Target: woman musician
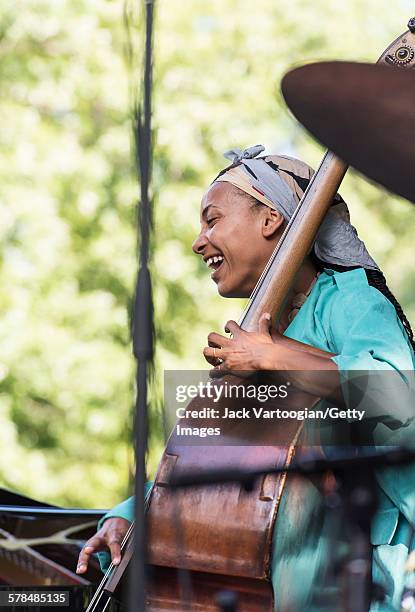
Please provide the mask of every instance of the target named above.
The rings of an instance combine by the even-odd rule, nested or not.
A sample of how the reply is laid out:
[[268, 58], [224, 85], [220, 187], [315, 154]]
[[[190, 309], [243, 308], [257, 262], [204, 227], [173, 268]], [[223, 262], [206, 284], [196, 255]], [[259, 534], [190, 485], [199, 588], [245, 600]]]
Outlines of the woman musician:
[[[394, 374], [407, 385], [415, 364], [413, 333], [400, 305], [387, 287], [385, 278], [350, 224], [346, 203], [337, 195], [319, 231], [311, 253], [305, 258], [276, 328], [267, 312], [262, 315], [257, 332], [244, 332], [234, 320], [225, 324], [232, 337], [211, 332], [203, 352], [208, 363], [220, 371], [282, 371], [292, 385], [336, 406], [348, 406], [348, 400], [343, 396], [341, 384], [347, 371], [387, 370]], [[233, 163], [218, 174], [203, 196], [200, 215], [201, 229], [193, 245], [193, 251], [203, 258], [222, 297], [249, 297], [305, 190], [313, 173], [312, 169], [301, 161], [284, 156], [258, 157], [264, 147], [258, 146], [243, 151], [231, 150], [227, 155]], [[278, 512], [278, 530], [274, 531], [270, 578], [276, 587], [276, 609], [312, 609], [313, 590], [328, 552], [323, 532], [323, 510], [320, 495], [310, 480], [307, 496], [300, 500], [302, 513], [300, 520], [284, 519], [284, 496]], [[373, 604], [372, 611], [398, 607], [411, 533], [411, 521], [415, 515], [414, 470], [410, 467], [379, 469], [376, 476], [380, 504], [372, 528], [373, 563], [372, 572], [374, 581], [382, 587], [385, 594], [384, 602]], [[86, 543], [80, 555], [77, 573], [85, 572], [91, 555], [99, 551], [103, 567], [111, 560], [116, 564], [120, 562], [120, 543], [133, 518], [133, 497], [112, 509], [102, 520], [97, 534]], [[405, 428], [411, 418], [410, 412], [387, 405], [390, 420]], [[288, 585], [281, 594], [281, 584]]]

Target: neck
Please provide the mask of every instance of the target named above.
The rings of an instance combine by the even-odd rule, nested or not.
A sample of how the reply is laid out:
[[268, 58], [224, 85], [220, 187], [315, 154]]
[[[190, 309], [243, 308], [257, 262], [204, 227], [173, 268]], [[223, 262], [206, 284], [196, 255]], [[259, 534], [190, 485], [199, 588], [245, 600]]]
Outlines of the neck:
[[295, 280], [294, 285], [292, 289], [292, 294], [301, 293], [306, 293], [317, 274], [317, 269], [311, 260], [309, 256], [307, 256], [298, 273]]
[[280, 333], [283, 333], [290, 323], [289, 319], [289, 315], [292, 310], [292, 305], [293, 299], [296, 294], [307, 294], [310, 287], [317, 274], [317, 268], [312, 262], [309, 256], [307, 256], [299, 271], [296, 276], [294, 284], [290, 292], [287, 297], [278, 328]]

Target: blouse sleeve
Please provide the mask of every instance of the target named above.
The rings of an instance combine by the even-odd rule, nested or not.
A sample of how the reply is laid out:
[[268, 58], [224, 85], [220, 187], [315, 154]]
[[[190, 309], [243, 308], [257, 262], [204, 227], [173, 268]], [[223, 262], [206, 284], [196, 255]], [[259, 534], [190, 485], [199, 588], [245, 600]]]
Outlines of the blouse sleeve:
[[337, 354], [333, 359], [341, 370], [366, 370], [371, 369], [394, 370], [403, 374], [414, 369], [413, 353], [404, 329], [391, 302], [375, 288], [363, 283], [352, 285], [348, 283], [344, 286], [341, 280], [336, 278], [338, 289], [333, 301], [330, 313], [329, 330], [334, 350]]
[[350, 283], [342, 284], [342, 279], [336, 278], [338, 289], [334, 298], [329, 316], [328, 328], [332, 350], [337, 354], [331, 359], [338, 365], [344, 399], [348, 408], [365, 410], [365, 419], [372, 418], [379, 419], [387, 428], [382, 435], [382, 440], [391, 431], [408, 423], [413, 419], [414, 393], [413, 352], [405, 331], [397, 315], [394, 307], [384, 295], [366, 282]]
[[[134, 522], [134, 497], [130, 497], [113, 508], [101, 518], [98, 524], [98, 528], [99, 530], [107, 519], [116, 517], [125, 519], [130, 522]], [[111, 559], [109, 553], [105, 551], [97, 552], [97, 556], [100, 563], [101, 570], [105, 572], [109, 567]], [[148, 493], [152, 485], [152, 481], [148, 481], [145, 486], [145, 496]]]
[[[357, 401], [365, 412], [365, 418], [383, 416], [375, 431], [373, 443], [378, 450], [386, 450], [386, 446], [403, 446], [414, 449], [415, 433], [414, 414], [415, 410], [414, 391], [414, 353], [406, 333], [396, 313], [394, 306], [376, 289], [363, 282], [353, 286], [344, 285], [336, 278], [338, 289], [332, 305], [328, 327], [333, 352], [338, 353], [332, 359], [338, 365], [346, 407], [355, 408]], [[403, 466], [378, 469], [376, 475], [378, 483], [391, 501], [409, 521], [413, 521], [415, 509], [415, 492], [414, 485], [415, 463]], [[359, 389], [359, 381], [367, 386]]]
[[98, 524], [98, 529], [100, 529], [105, 521], [110, 518], [114, 518], [116, 517], [125, 519], [133, 523], [134, 517], [134, 497], [130, 497], [114, 507], [103, 516], [100, 520]]

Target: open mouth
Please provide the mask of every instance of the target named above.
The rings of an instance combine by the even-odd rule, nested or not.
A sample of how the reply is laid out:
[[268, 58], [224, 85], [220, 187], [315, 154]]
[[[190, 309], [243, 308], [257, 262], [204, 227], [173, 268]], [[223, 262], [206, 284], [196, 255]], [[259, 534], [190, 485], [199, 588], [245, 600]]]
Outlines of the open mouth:
[[213, 270], [213, 272], [211, 276], [213, 278], [214, 274], [220, 269], [224, 261], [224, 257], [220, 254], [209, 257], [206, 261], [207, 266]]

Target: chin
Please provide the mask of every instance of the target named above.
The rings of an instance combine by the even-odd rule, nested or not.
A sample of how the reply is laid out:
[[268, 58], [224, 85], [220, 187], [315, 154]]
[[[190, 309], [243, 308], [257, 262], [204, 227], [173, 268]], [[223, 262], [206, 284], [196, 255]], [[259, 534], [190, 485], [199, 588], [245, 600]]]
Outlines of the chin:
[[228, 287], [219, 283], [217, 287], [218, 292], [221, 297], [230, 298], [248, 298], [252, 293], [247, 291], [239, 287]]

